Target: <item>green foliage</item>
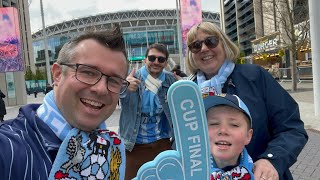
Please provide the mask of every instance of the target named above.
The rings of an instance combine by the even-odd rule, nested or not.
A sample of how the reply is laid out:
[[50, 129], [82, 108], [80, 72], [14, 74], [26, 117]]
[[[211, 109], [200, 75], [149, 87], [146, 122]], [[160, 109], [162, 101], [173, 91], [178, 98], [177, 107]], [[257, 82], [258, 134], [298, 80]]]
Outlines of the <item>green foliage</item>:
[[280, 57], [284, 56], [284, 50], [283, 49], [279, 49], [278, 53]]
[[42, 80], [46, 79], [45, 76], [45, 72], [42, 71], [38, 68], [37, 67], [35, 75], [35, 79], [33, 80]]
[[236, 64], [245, 64], [245, 60], [242, 56], [240, 59], [239, 57], [236, 61]]
[[236, 61], [236, 64], [245, 64], [245, 59], [244, 56], [245, 58], [245, 53], [242, 51], [241, 51], [239, 56]]
[[35, 75], [34, 74], [31, 70], [30, 66], [29, 68], [28, 66], [25, 73], [25, 80], [33, 80]]
[[245, 52], [241, 51], [240, 53], [240, 57], [245, 57]]

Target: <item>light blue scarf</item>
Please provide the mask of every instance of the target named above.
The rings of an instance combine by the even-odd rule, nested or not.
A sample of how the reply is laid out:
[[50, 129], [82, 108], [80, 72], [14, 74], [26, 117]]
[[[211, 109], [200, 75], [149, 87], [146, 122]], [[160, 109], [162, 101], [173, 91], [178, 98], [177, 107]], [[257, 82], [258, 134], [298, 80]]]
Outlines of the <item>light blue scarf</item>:
[[197, 82], [201, 90], [203, 97], [205, 97], [209, 95], [213, 95], [222, 94], [222, 88], [228, 77], [233, 71], [235, 64], [232, 62], [228, 60], [226, 60], [221, 67], [216, 75], [211, 78], [212, 79], [207, 80], [203, 72], [199, 70], [197, 73]]
[[153, 115], [161, 112], [162, 108], [157, 93], [158, 91], [161, 87], [162, 83], [165, 79], [165, 74], [166, 73], [162, 72], [161, 73], [157, 79], [154, 79], [148, 72], [145, 65], [140, 70], [142, 77], [142, 78], [146, 85], [146, 89], [144, 91], [143, 95], [142, 108], [142, 112], [147, 113], [149, 113], [150, 116], [154, 116]]
[[124, 179], [125, 169], [125, 149], [123, 141], [119, 138], [117, 134], [106, 129], [105, 123], [100, 124], [99, 128], [89, 133], [71, 127], [67, 121], [64, 118], [56, 105], [54, 98], [54, 92], [52, 91], [45, 96], [43, 104], [38, 108], [37, 113], [40, 119], [41, 119], [49, 126], [59, 139], [63, 141], [60, 147], [50, 173], [49, 179], [73, 179], [105, 179], [109, 178]]
[[240, 158], [239, 165], [235, 167], [228, 171], [225, 171], [217, 167], [217, 166], [213, 158], [212, 156], [211, 158], [212, 165], [211, 170], [211, 179], [217, 180], [228, 179], [239, 179], [254, 180], [253, 169], [253, 160], [252, 160], [245, 147], [244, 149], [240, 155]]

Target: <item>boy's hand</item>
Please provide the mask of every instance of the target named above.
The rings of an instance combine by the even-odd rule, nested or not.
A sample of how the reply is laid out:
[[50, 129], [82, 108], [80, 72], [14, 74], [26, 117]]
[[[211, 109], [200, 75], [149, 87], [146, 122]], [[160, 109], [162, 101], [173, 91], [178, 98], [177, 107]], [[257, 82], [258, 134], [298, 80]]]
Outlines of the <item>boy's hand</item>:
[[128, 75], [126, 79], [130, 84], [128, 87], [128, 90], [132, 92], [136, 91], [138, 87], [141, 82], [140, 80], [134, 77], [134, 76], [136, 72], [136, 68], [133, 68], [129, 75]]
[[258, 159], [254, 164], [253, 173], [254, 171], [254, 178], [257, 180], [279, 180], [279, 176], [277, 171], [271, 163], [266, 159]]

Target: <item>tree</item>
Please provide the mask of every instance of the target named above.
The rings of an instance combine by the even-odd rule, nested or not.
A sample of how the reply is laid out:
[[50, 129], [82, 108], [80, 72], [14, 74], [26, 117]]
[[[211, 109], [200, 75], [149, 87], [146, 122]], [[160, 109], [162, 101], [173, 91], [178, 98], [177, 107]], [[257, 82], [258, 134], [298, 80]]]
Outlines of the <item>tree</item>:
[[309, 25], [308, 0], [262, 0], [262, 7], [264, 23], [264, 27], [270, 27], [276, 31], [280, 31], [282, 38], [282, 47], [287, 48], [290, 52], [291, 73], [292, 77], [292, 91], [296, 91], [298, 82], [297, 75], [297, 66], [296, 62], [297, 56], [297, 50], [300, 49], [307, 39], [309, 31]]
[[35, 78], [33, 79], [38, 80], [42, 80], [46, 79], [45, 74], [46, 73], [42, 71], [38, 68], [36, 69]]
[[33, 80], [35, 75], [34, 74], [31, 70], [31, 68], [29, 67], [26, 68], [25, 76], [25, 80]]
[[241, 51], [238, 58], [237, 57], [236, 63], [239, 64], [245, 64], [246, 63], [245, 60], [245, 52]]

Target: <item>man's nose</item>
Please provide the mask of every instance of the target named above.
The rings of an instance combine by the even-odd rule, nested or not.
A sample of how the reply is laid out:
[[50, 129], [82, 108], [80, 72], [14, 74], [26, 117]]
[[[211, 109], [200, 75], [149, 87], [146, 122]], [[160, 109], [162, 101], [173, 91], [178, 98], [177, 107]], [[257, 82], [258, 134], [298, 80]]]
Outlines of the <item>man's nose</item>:
[[109, 92], [107, 82], [108, 80], [106, 76], [102, 76], [100, 80], [94, 85], [93, 84], [93, 88], [92, 86], [93, 90], [97, 92], [97, 94], [101, 95], [108, 94]]
[[160, 64], [158, 56], [155, 61], [154, 62], [154, 63], [159, 64]]

